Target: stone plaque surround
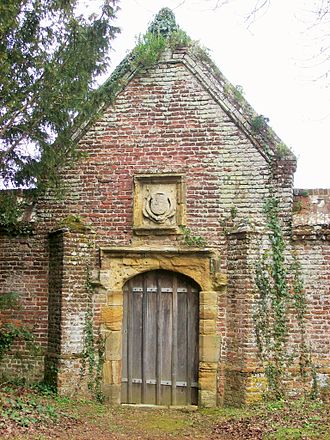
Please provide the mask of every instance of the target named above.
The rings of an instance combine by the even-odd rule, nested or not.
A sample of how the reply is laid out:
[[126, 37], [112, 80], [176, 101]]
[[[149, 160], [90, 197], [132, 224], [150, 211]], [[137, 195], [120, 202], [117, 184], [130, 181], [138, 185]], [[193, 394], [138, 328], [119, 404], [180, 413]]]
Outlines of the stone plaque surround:
[[220, 344], [220, 337], [217, 333], [218, 295], [224, 292], [227, 277], [219, 273], [212, 273], [212, 254], [209, 250], [193, 249], [148, 249], [118, 248], [102, 248], [100, 252], [101, 266], [99, 283], [106, 292], [106, 304], [101, 311], [101, 324], [106, 343], [103, 384], [103, 392], [109, 402], [120, 405], [121, 393], [122, 328], [123, 314], [123, 287], [129, 279], [143, 272], [160, 269], [178, 272], [189, 277], [197, 283], [201, 288], [199, 300], [199, 405], [212, 407], [217, 405], [217, 378]]
[[180, 226], [184, 225], [185, 221], [185, 183], [184, 176], [178, 174], [168, 173], [163, 174], [143, 174], [134, 176], [134, 195], [133, 218], [133, 230], [136, 235], [149, 235], [180, 234]]

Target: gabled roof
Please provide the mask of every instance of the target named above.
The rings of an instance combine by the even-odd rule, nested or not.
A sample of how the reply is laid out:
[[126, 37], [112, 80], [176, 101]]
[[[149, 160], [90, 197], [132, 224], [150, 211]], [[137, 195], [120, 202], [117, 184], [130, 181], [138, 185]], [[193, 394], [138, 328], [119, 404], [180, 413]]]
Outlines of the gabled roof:
[[[209, 93], [222, 109], [235, 124], [249, 139], [268, 162], [286, 161], [291, 162], [290, 170], [295, 169], [296, 159], [292, 151], [288, 148], [268, 125], [268, 119], [262, 115], [258, 115], [245, 99], [240, 89], [232, 85], [220, 71], [210, 58], [206, 50], [202, 49], [197, 43], [192, 41], [177, 25], [172, 10], [163, 7], [156, 16], [145, 35], [138, 44], [124, 59], [113, 72], [109, 78], [95, 93], [96, 98], [99, 102], [99, 107], [98, 115], [113, 103], [118, 93], [123, 90], [132, 78], [142, 71], [152, 67], [159, 62], [165, 61], [172, 64], [179, 63], [184, 64], [188, 69]], [[95, 116], [78, 128], [74, 137], [79, 138], [86, 130]]]

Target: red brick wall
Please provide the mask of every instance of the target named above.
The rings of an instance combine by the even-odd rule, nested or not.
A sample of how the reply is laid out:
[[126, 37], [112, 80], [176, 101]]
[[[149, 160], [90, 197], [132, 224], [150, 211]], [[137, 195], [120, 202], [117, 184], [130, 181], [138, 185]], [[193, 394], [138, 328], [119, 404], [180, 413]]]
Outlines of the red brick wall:
[[307, 318], [307, 338], [312, 350], [312, 356], [319, 374], [330, 374], [330, 275], [330, 242], [321, 240], [309, 240], [308, 237], [300, 238], [296, 236], [294, 247], [298, 254], [299, 260], [301, 264], [306, 294], [306, 298], [308, 307]]
[[35, 340], [41, 350], [36, 359], [36, 367], [34, 368], [29, 360], [31, 355], [25, 348], [25, 344], [21, 341], [16, 342], [13, 352], [20, 348], [21, 353], [17, 356], [15, 355], [8, 357], [2, 365], [2, 371], [6, 374], [11, 370], [17, 372], [22, 371], [33, 377], [42, 378], [43, 362], [43, 355], [47, 347], [48, 291], [48, 248], [47, 237], [42, 234], [36, 234], [31, 236], [10, 238], [0, 234], [0, 291], [4, 293], [17, 292], [19, 296], [19, 309], [3, 311], [1, 320], [24, 326], [33, 332]]

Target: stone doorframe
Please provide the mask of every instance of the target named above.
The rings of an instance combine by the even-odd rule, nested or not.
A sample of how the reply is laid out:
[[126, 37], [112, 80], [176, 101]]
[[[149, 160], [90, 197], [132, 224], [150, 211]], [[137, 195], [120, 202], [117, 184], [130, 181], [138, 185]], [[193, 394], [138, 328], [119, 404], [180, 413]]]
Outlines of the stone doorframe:
[[199, 405], [212, 407], [217, 405], [217, 379], [220, 345], [220, 337], [217, 333], [218, 297], [219, 293], [224, 291], [226, 284], [226, 277], [215, 270], [215, 256], [212, 251], [203, 249], [148, 249], [116, 247], [118, 248], [101, 248], [100, 253], [100, 283], [106, 291], [106, 303], [101, 310], [101, 324], [102, 332], [105, 338], [105, 360], [103, 374], [103, 393], [112, 404], [121, 404], [121, 376], [122, 342], [123, 302], [123, 289], [126, 282], [131, 278], [143, 272], [161, 269], [176, 272], [188, 276], [200, 286], [199, 313]]

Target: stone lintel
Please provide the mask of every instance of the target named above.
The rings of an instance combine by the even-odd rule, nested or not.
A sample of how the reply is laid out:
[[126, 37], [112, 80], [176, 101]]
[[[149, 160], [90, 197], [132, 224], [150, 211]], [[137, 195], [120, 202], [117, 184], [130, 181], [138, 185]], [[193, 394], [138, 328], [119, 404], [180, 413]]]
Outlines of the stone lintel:
[[154, 256], [156, 254], [163, 255], [169, 258], [173, 256], [181, 255], [186, 256], [196, 255], [200, 257], [209, 257], [214, 252], [210, 249], [192, 248], [192, 247], [188, 249], [184, 248], [152, 248], [154, 247], [146, 248], [141, 248], [123, 247], [117, 246], [119, 247], [110, 247], [112, 248], [104, 247], [100, 248], [101, 262], [105, 256], [107, 258], [115, 257], [113, 258], [136, 257], [141, 258], [141, 256], [146, 257]]

